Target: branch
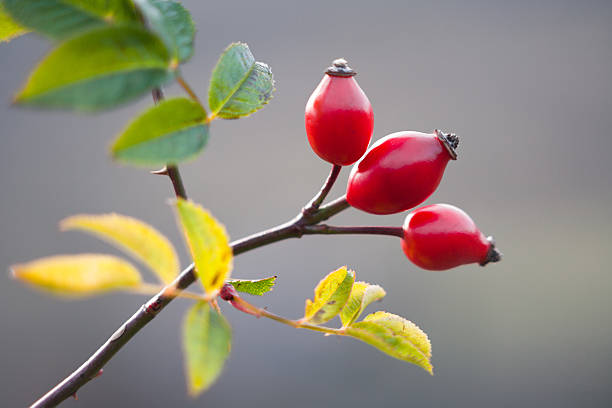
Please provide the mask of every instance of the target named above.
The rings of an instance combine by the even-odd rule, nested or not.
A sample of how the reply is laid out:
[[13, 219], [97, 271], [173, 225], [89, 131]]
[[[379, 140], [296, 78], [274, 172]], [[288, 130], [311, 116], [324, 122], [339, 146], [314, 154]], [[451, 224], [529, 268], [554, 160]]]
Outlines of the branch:
[[302, 227], [302, 233], [305, 235], [324, 234], [329, 235], [352, 234], [353, 235], [357, 234], [380, 235], [396, 236], [402, 239], [404, 235], [402, 227], [390, 227], [368, 226], [333, 226], [322, 224]]
[[[75, 394], [77, 390], [96, 376], [99, 371], [121, 348], [175, 298], [179, 292], [191, 285], [196, 279], [192, 263], [172, 282], [147, 302], [110, 337], [90, 358], [68, 377], [33, 404], [32, 408], [55, 406], [67, 398]], [[291, 238], [299, 238], [304, 235], [349, 234], [368, 234], [401, 236], [401, 228], [389, 227], [343, 227], [323, 225], [313, 225], [319, 220], [328, 218], [347, 208], [346, 199], [342, 197], [327, 205], [321, 207], [311, 218], [306, 218], [301, 214], [292, 221], [270, 229], [230, 243], [235, 255], [279, 241]], [[274, 317], [265, 315], [270, 318]]]
[[343, 335], [344, 331], [340, 329], [331, 328], [323, 326], [319, 326], [300, 322], [300, 321], [288, 319], [268, 311], [266, 309], [260, 308], [246, 301], [242, 298], [234, 294], [228, 301], [237, 309], [257, 317], [264, 317], [295, 328], [301, 328], [326, 333], [326, 334]]
[[333, 186], [343, 166], [337, 165], [333, 165], [332, 169], [329, 175], [321, 189], [317, 195], [303, 208], [302, 213], [305, 217], [311, 215], [318, 210], [320, 206]]
[[[191, 264], [169, 285], [164, 288], [146, 303], [111, 336], [93, 355], [74, 372], [37, 401], [30, 407], [34, 408], [55, 406], [76, 393], [82, 386], [97, 376], [102, 367], [170, 302], [183, 290], [195, 281], [194, 265]], [[324, 234], [373, 234], [392, 235], [386, 227], [334, 227], [316, 224], [327, 219], [349, 207], [345, 195], [326, 205], [320, 206], [340, 173], [340, 166], [334, 166], [320, 191], [304, 208], [302, 212], [291, 221], [270, 229], [230, 243], [234, 256], [256, 248], [289, 238], [299, 238], [303, 235]], [[172, 183], [177, 197], [186, 198], [186, 192], [177, 166], [169, 165], [153, 174], [167, 175]], [[161, 101], [164, 96], [160, 88], [155, 88], [152, 93], [155, 103]], [[275, 315], [264, 311], [263, 316], [275, 319]]]

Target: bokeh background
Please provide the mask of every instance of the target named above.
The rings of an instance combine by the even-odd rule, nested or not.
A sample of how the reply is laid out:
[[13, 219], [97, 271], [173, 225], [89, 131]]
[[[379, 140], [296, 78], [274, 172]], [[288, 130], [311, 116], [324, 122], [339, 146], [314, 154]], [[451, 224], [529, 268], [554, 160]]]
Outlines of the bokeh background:
[[[606, 1], [277, 1], [190, 2], [185, 1], [198, 26], [196, 55], [183, 71], [198, 93], [205, 95], [210, 73], [222, 49], [232, 41], [247, 41], [258, 60], [271, 64], [278, 85], [274, 98], [267, 108], [247, 119], [214, 123], [208, 149], [196, 160], [182, 167], [189, 194], [223, 221], [235, 239], [290, 219], [319, 187], [329, 167], [310, 151], [303, 129], [303, 108], [324, 69], [335, 57], [345, 57], [359, 73], [357, 79], [370, 98], [375, 112], [375, 140], [397, 130], [455, 130], [462, 138], [458, 161], [450, 164], [440, 188], [427, 203], [448, 202], [467, 210], [485, 233], [494, 235], [505, 256], [504, 262], [483, 268], [474, 265], [437, 273], [421, 271], [407, 262], [396, 239], [387, 237], [311, 237], [283, 242], [237, 257], [234, 276], [250, 278], [279, 274], [277, 288], [268, 296], [252, 301], [289, 317], [301, 317], [303, 303], [323, 275], [344, 263], [355, 269], [359, 279], [381, 284], [389, 295], [370, 310], [385, 309], [409, 318], [430, 334], [435, 377], [352, 339], [327, 337], [254, 318], [223, 307], [235, 330], [232, 354], [219, 382], [198, 400], [186, 396], [180, 340], [181, 320], [190, 302], [176, 300], [106, 366], [104, 375], [82, 389], [79, 402], [67, 401], [64, 406], [111, 407], [129, 406], [456, 407], [606, 407], [612, 405], [612, 276], [609, 264], [612, 238], [612, 137], [612, 3]], [[168, 235], [180, 250], [185, 266], [189, 261], [167, 200], [173, 196], [167, 179], [112, 163], [107, 150], [113, 137], [131, 117], [152, 103], [149, 99], [97, 116], [23, 110], [9, 106], [11, 97], [51, 45], [31, 35], [0, 46], [0, 267], [56, 253], [97, 252], [119, 253], [105, 244], [76, 232], [59, 233], [56, 222], [70, 214], [117, 212], [142, 218]], [[27, 406], [84, 361], [109, 335], [145, 301], [144, 297], [119, 294], [78, 301], [59, 300], [26, 287], [0, 274], [0, 392], [4, 406]], [[334, 219], [335, 224], [401, 225], [404, 214], [377, 218], [351, 209]], [[342, 195], [348, 171], [344, 172], [331, 197]], [[171, 85], [166, 94], [177, 95], [181, 90]]]

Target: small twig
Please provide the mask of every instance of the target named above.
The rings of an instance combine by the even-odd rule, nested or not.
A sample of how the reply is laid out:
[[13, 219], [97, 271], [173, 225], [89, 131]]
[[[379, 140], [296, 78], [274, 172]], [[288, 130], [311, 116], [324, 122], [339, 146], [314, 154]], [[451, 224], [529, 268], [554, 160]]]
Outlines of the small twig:
[[248, 310], [247, 313], [252, 314], [258, 317], [265, 317], [283, 324], [296, 328], [301, 328], [326, 333], [326, 334], [343, 335], [344, 333], [342, 329], [337, 329], [321, 326], [312, 325], [298, 321], [285, 318], [251, 304], [240, 297], [235, 296], [232, 300], [231, 303], [236, 305], [238, 309], [243, 311]]
[[303, 235], [322, 234], [336, 235], [343, 234], [349, 234], [354, 235], [358, 234], [381, 235], [395, 236], [398, 237], [403, 238], [404, 233], [402, 227], [391, 227], [369, 226], [334, 226], [323, 224], [319, 224], [311, 226], [306, 226], [302, 228]]
[[318, 211], [307, 218], [307, 222], [303, 225], [314, 225], [328, 219], [342, 211], [350, 207], [350, 206], [347, 200], [346, 195], [344, 195], [329, 203], [320, 207]]
[[176, 78], [179, 84], [191, 98], [201, 106], [202, 106], [203, 109], [204, 107], [199, 99], [195, 93], [187, 83], [182, 76], [178, 75]]
[[[177, 165], [169, 164], [159, 170], [153, 171], [150, 173], [157, 175], [167, 175], [170, 179], [172, 183], [176, 196], [185, 199], [187, 199], [186, 191]], [[157, 104], [164, 99], [164, 94], [161, 88], [157, 87], [152, 90], [152, 96], [155, 104]]]
[[337, 165], [333, 165], [329, 175], [326, 180], [318, 194], [302, 209], [302, 214], [307, 217], [317, 211], [325, 199], [329, 192], [333, 186], [343, 166]]
[[174, 165], [166, 165], [166, 173], [170, 179], [172, 183], [176, 196], [183, 199], [187, 199], [187, 195], [178, 166]]

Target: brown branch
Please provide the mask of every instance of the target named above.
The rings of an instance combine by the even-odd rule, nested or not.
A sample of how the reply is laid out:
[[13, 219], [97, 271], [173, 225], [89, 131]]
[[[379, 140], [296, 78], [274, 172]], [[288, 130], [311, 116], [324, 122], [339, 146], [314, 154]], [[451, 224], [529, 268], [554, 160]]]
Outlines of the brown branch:
[[[75, 371], [33, 404], [31, 408], [54, 407], [74, 394], [85, 384], [97, 376], [104, 365], [169, 303], [175, 298], [180, 291], [186, 288], [196, 280], [193, 264], [188, 267], [169, 285], [165, 287], [138, 310], [84, 363]], [[334, 227], [322, 225], [315, 225], [350, 207], [344, 196], [322, 207], [321, 204], [331, 189], [340, 171], [340, 166], [334, 166], [322, 188], [315, 196], [293, 220], [270, 229], [230, 243], [234, 256], [256, 248], [289, 238], [299, 238], [303, 235], [324, 234], [377, 234], [391, 235], [381, 229], [377, 232], [370, 227]], [[167, 175], [170, 179], [177, 197], [186, 199], [187, 195], [177, 165], [168, 165], [163, 169], [153, 173]], [[164, 96], [160, 88], [155, 88], [152, 93], [155, 103], [161, 101]]]
[[302, 213], [306, 216], [311, 215], [318, 210], [320, 206], [333, 186], [343, 166], [337, 165], [333, 165], [329, 175], [321, 189], [309, 203], [303, 208]]
[[[125, 344], [160, 312], [169, 303], [176, 297], [176, 293], [186, 288], [196, 280], [193, 263], [183, 271], [175, 280], [147, 302], [110, 337], [90, 358], [68, 377], [32, 405], [31, 407], [53, 407], [74, 394], [85, 384], [95, 377], [98, 372]], [[387, 227], [341, 227], [316, 224], [321, 220], [326, 219], [348, 207], [345, 197], [341, 197], [328, 205], [320, 207], [311, 217], [305, 217], [301, 214], [289, 222], [270, 229], [230, 243], [235, 255], [279, 241], [291, 238], [299, 238], [304, 235], [333, 234], [368, 234], [400, 236], [401, 228]]]

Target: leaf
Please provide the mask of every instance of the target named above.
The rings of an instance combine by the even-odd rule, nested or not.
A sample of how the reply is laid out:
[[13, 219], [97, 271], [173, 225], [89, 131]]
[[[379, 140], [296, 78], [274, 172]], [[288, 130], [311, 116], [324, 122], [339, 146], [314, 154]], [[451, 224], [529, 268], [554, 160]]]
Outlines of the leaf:
[[319, 283], [315, 289], [314, 301], [306, 300], [305, 315], [302, 321], [316, 324], [321, 324], [330, 320], [340, 312], [348, 300], [355, 277], [354, 271], [350, 270], [345, 266], [329, 274], [322, 280]]
[[173, 77], [174, 73], [170, 63], [170, 57], [164, 45], [159, 38], [141, 28], [124, 26], [98, 29], [64, 42], [49, 54], [36, 68], [29, 78], [24, 88], [16, 97], [16, 103], [32, 106], [50, 108], [66, 108], [89, 111], [111, 108], [134, 99], [151, 89], [164, 83]]
[[345, 334], [356, 338], [379, 349], [383, 352], [395, 358], [412, 363], [421, 367], [433, 375], [433, 367], [430, 362], [431, 356], [431, 345], [427, 336], [420, 328], [413, 323], [399, 316], [387, 312], [379, 311], [365, 317], [363, 321], [358, 322], [345, 329]]
[[106, 26], [113, 23], [138, 23], [138, 17], [133, 6], [129, 0], [4, 0], [4, 4], [9, 14], [22, 25], [32, 30], [56, 39], [63, 39], [92, 29]]
[[130, 263], [114, 256], [98, 254], [80, 254], [78, 255], [61, 255], [42, 258], [28, 263], [11, 266], [11, 269], [14, 277], [25, 282], [57, 294], [80, 296], [104, 292], [119, 289], [126, 289], [140, 286], [141, 280], [140, 274]]
[[15, 21], [6, 11], [2, 2], [0, 0], [0, 42], [7, 42], [15, 38], [30, 31]]
[[355, 282], [352, 288], [350, 296], [340, 314], [340, 316], [343, 326], [350, 326], [358, 318], [368, 305], [383, 298], [386, 294], [383, 288], [377, 285], [372, 285], [365, 282]]
[[133, 121], [129, 125], [115, 141], [111, 149], [113, 157], [123, 162], [135, 165], [154, 166], [159, 166], [167, 164], [175, 164], [194, 157], [202, 150], [208, 138], [208, 127], [206, 111], [197, 103], [185, 98], [176, 98], [163, 101], [145, 112]]
[[212, 74], [209, 90], [209, 105], [213, 117], [219, 117], [225, 119], [234, 119], [248, 115], [260, 109], [270, 101], [274, 86], [274, 82], [272, 73], [268, 65], [260, 62], [256, 62], [248, 46], [243, 43], [231, 43], [221, 56]]
[[223, 225], [218, 222], [211, 214], [200, 206], [190, 201], [178, 198], [176, 205], [180, 222], [185, 238], [195, 264], [195, 270], [202, 283], [207, 294], [214, 295], [219, 291], [229, 277], [232, 268], [233, 258], [232, 250], [229, 244], [229, 239]]
[[276, 280], [278, 276], [274, 276], [266, 278], [255, 280], [241, 280], [237, 279], [228, 281], [231, 283], [237, 291], [253, 295], [261, 296], [268, 292], [272, 290]]
[[188, 312], [185, 320], [183, 332], [183, 340], [189, 393], [194, 397], [207, 389], [219, 376], [231, 349], [231, 328], [225, 318], [212, 308], [205, 302], [197, 302]]
[[60, 224], [61, 230], [79, 230], [90, 233], [95, 236], [117, 246], [148, 266], [164, 284], [171, 283], [179, 274], [179, 262], [174, 248], [167, 238], [151, 226], [137, 219], [113, 213], [114, 214], [88, 215], [78, 215], [66, 218]]
[[190, 14], [181, 4], [174, 1], [166, 0], [135, 0], [135, 3], [141, 11], [145, 18], [149, 27], [163, 39], [169, 50], [172, 50], [173, 58], [178, 59], [181, 63], [186, 61], [193, 55], [193, 46], [195, 34], [195, 26]]

